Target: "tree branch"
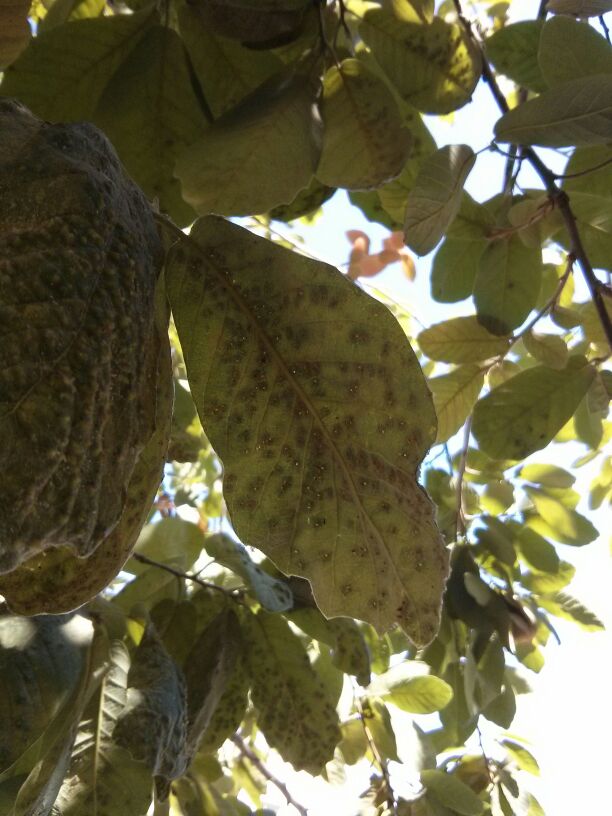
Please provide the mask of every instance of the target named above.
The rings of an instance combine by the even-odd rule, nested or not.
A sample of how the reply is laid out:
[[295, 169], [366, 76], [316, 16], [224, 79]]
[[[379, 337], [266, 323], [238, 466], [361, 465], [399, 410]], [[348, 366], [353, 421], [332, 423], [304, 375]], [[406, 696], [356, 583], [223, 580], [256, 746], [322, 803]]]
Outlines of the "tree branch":
[[[549, 196], [558, 208], [560, 212], [570, 239], [570, 253], [576, 258], [587, 286], [609, 345], [612, 350], [612, 321], [605, 305], [600, 282], [595, 273], [585, 250], [579, 233], [575, 216], [571, 208], [569, 197], [557, 184], [555, 175], [530, 146], [523, 146], [522, 152], [540, 178]], [[502, 114], [509, 112], [509, 106], [505, 97], [501, 91], [491, 67], [487, 60], [480, 42], [474, 32], [471, 24], [464, 15], [460, 0], [453, 0], [458, 17], [468, 37], [481, 56], [483, 80], [488, 86]]]
[[239, 734], [235, 734], [231, 737], [231, 741], [236, 745], [240, 752], [258, 771], [264, 778], [278, 789], [284, 797], [288, 804], [294, 807], [301, 816], [308, 816], [308, 811], [305, 807], [295, 800], [284, 783], [272, 774], [272, 773], [263, 763], [260, 759]]
[[381, 756], [371, 731], [367, 723], [360, 697], [358, 694], [354, 694], [354, 698], [359, 718], [362, 724], [367, 742], [374, 759], [380, 770], [385, 788], [388, 806], [392, 813], [396, 815], [396, 801], [391, 782], [386, 760]]

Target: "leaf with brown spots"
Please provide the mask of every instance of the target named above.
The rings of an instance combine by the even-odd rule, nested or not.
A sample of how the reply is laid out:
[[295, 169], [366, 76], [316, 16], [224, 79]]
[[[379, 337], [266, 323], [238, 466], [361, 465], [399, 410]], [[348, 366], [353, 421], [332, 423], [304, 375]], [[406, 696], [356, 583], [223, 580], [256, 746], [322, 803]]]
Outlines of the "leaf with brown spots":
[[447, 557], [433, 518], [433, 506], [416, 480], [419, 465], [436, 435], [436, 422], [431, 398], [416, 358], [401, 329], [388, 310], [328, 265], [295, 254], [218, 217], [198, 220], [189, 238], [181, 239], [169, 256], [167, 275], [168, 290], [194, 398], [207, 435], [225, 465], [224, 493], [238, 537], [269, 555], [283, 572], [309, 578], [317, 603], [326, 616], [351, 616], [372, 622], [382, 632], [398, 621], [416, 643], [428, 643], [437, 631], [440, 601], [447, 572]]

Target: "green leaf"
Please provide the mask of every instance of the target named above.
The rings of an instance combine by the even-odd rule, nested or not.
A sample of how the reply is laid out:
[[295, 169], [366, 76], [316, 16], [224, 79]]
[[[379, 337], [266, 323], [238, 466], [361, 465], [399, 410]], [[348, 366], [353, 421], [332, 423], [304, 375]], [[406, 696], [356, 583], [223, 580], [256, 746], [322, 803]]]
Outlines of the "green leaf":
[[578, 21], [564, 16], [550, 18], [542, 28], [539, 46], [538, 59], [541, 70], [547, 84], [552, 87], [582, 77], [600, 74], [612, 73], [612, 50], [606, 39], [587, 23]]
[[188, 760], [186, 749], [186, 712], [187, 705], [185, 680], [180, 669], [168, 653], [153, 626], [148, 624], [133, 658], [127, 678], [127, 697], [124, 709], [118, 714], [113, 731], [113, 742], [128, 750], [134, 759], [144, 763], [153, 775], [158, 795], [165, 800], [168, 795], [170, 782], [183, 774], [187, 768]]
[[150, 8], [140, 13], [80, 20], [60, 26], [35, 37], [21, 57], [6, 70], [0, 89], [1, 95], [16, 97], [40, 117], [51, 122], [91, 120], [98, 102], [111, 77], [138, 43], [149, 25], [155, 21], [156, 15]]
[[316, 173], [317, 178], [325, 185], [350, 189], [367, 189], [374, 188], [398, 175], [409, 155], [411, 142], [410, 132], [404, 128], [396, 103], [386, 85], [359, 60], [350, 58], [329, 69], [324, 77], [321, 110], [323, 122], [323, 138], [321, 155]]
[[178, 9], [179, 30], [203, 93], [208, 107], [215, 119], [232, 108], [265, 81], [282, 68], [282, 63], [276, 55], [266, 50], [255, 50], [248, 48], [237, 42], [215, 34], [210, 26], [206, 24], [197, 6], [182, 4]]
[[129, 665], [129, 654], [122, 641], [113, 641], [110, 653], [110, 667], [103, 680], [100, 693], [87, 708], [76, 739], [67, 776], [60, 790], [55, 806], [58, 816], [81, 816], [89, 810], [91, 803], [95, 802], [95, 816], [131, 816], [147, 812], [151, 799], [151, 773], [145, 765], [133, 759], [129, 751], [116, 745], [111, 736], [118, 718], [127, 701], [127, 680]]
[[454, 812], [463, 816], [478, 816], [484, 811], [484, 804], [469, 787], [456, 776], [442, 771], [429, 769], [421, 771], [421, 781], [427, 789], [441, 804], [450, 808]]
[[541, 598], [539, 601], [540, 605], [557, 616], [571, 621], [577, 624], [583, 629], [587, 631], [597, 631], [605, 629], [603, 622], [595, 614], [579, 601], [567, 593], [562, 592], [558, 592], [552, 597]]
[[521, 581], [524, 587], [529, 590], [540, 595], [547, 593], [554, 593], [567, 586], [573, 578], [576, 570], [574, 566], [568, 562], [560, 560], [557, 569], [544, 572], [530, 572], [522, 574]]
[[553, 488], [569, 488], [575, 483], [575, 476], [564, 469], [553, 465], [534, 463], [532, 464], [524, 465], [520, 470], [517, 475], [530, 482]]
[[476, 365], [470, 364], [458, 367], [448, 374], [437, 377], [429, 380], [429, 385], [432, 391], [438, 423], [437, 443], [445, 442], [453, 436], [462, 426], [471, 412], [484, 384], [484, 371]]
[[523, 525], [516, 540], [521, 554], [524, 559], [530, 566], [538, 571], [552, 574], [556, 574], [559, 570], [560, 566], [560, 559], [553, 545], [537, 532]]
[[403, 664], [390, 670], [386, 673], [377, 677], [375, 682], [371, 687], [371, 692], [381, 697], [404, 711], [417, 714], [428, 714], [445, 708], [452, 698], [453, 694], [452, 688], [443, 680], [433, 675], [415, 676], [407, 676], [405, 671], [398, 672], [396, 668], [401, 668]]
[[228, 568], [238, 575], [242, 577], [255, 596], [267, 610], [274, 612], [281, 612], [290, 609], [293, 604], [293, 597], [290, 589], [287, 584], [274, 578], [258, 566], [251, 558], [245, 547], [240, 543], [235, 541], [224, 533], [208, 536], [205, 540], [206, 552], [219, 563]]
[[495, 125], [495, 136], [498, 141], [555, 147], [602, 144], [612, 141], [612, 75], [600, 74], [572, 80], [545, 92], [536, 98], [526, 102], [502, 116]]
[[487, 454], [494, 458], [522, 459], [531, 453], [547, 446], [559, 430], [573, 414], [589, 387], [595, 371], [589, 366], [567, 368], [561, 371], [537, 366], [519, 374], [495, 388], [475, 405], [473, 432], [479, 444]]
[[433, 250], [445, 233], [459, 211], [464, 184], [477, 158], [473, 151], [468, 145], [447, 145], [436, 152], [422, 163], [413, 187], [408, 196], [404, 231], [405, 243], [419, 255], [424, 255]]
[[481, 256], [479, 268], [474, 284], [473, 296], [479, 322], [496, 335], [509, 334], [511, 330], [520, 326], [536, 305], [540, 289], [542, 273], [542, 259], [540, 247], [527, 247], [516, 234], [506, 239], [502, 239], [491, 242]]
[[333, 618], [328, 622], [331, 631], [336, 640], [332, 645], [332, 657], [333, 665], [346, 674], [354, 675], [361, 686], [367, 686], [370, 681], [370, 656], [365, 639], [361, 630], [355, 621], [349, 618]]
[[527, 350], [535, 359], [551, 368], [560, 369], [564, 368], [568, 359], [568, 349], [566, 344], [562, 338], [557, 335], [536, 333], [531, 329], [520, 336]]
[[429, 642], [437, 628], [438, 600], [446, 573], [446, 557], [432, 519], [432, 506], [414, 479], [416, 468], [435, 433], [433, 406], [415, 357], [400, 328], [388, 311], [327, 265], [290, 252], [219, 218], [200, 219], [191, 234], [172, 253], [167, 271], [170, 298], [192, 390], [206, 432], [225, 466], [225, 497], [238, 537], [267, 553], [284, 573], [308, 577], [319, 606], [326, 616], [349, 616], [371, 621], [382, 631], [397, 619], [417, 642]]
[[524, 746], [509, 739], [503, 739], [500, 743], [505, 749], [520, 769], [528, 772], [535, 776], [539, 776], [540, 770], [537, 762], [535, 758]]
[[485, 41], [486, 55], [497, 71], [509, 77], [519, 86], [537, 92], [546, 91], [547, 85], [538, 62], [538, 51], [543, 22], [539, 20], [529, 20], [507, 25], [497, 31]]
[[403, 98], [419, 110], [429, 113], [446, 114], [463, 106], [469, 101], [480, 75], [481, 65], [479, 56], [466, 39], [460, 26], [447, 23], [437, 16], [428, 24], [401, 22], [390, 10], [369, 8], [359, 26], [359, 33], [381, 67]]
[[321, 184], [314, 176], [308, 187], [298, 193], [294, 200], [286, 205], [280, 205], [272, 209], [268, 214], [271, 219], [287, 222], [304, 217], [309, 218], [316, 216], [323, 204], [331, 198], [336, 192], [335, 188], [331, 188]]
[[182, 43], [178, 35], [166, 26], [156, 25], [149, 28], [128, 57], [115, 73], [103, 93], [94, 113], [94, 121], [108, 135], [131, 176], [150, 199], [158, 199], [161, 210], [169, 213], [178, 224], [185, 225], [195, 220], [193, 210], [184, 203], [178, 181], [173, 174], [176, 157], [199, 138], [207, 123], [191, 86], [189, 72]]
[[[568, 14], [580, 17], [589, 17], [602, 15], [612, 10], [612, 3], [608, 0], [548, 0], [547, 6], [547, 10], [556, 14]], [[527, 816], [531, 816], [531, 812]]]
[[[484, 717], [502, 728], [509, 728], [514, 719], [516, 712], [516, 705], [515, 696], [511, 684], [505, 684], [501, 693], [484, 708], [482, 713]], [[539, 668], [534, 668], [533, 671], [539, 671]]]
[[576, 511], [565, 507], [562, 503], [541, 490], [527, 486], [525, 490], [534, 504], [540, 518], [545, 524], [544, 529], [556, 540], [562, 543], [575, 546], [581, 546], [591, 542], [598, 538], [599, 533], [589, 520]]
[[484, 239], [471, 241], [455, 239], [451, 237], [447, 237], [440, 246], [433, 259], [431, 273], [431, 295], [437, 301], [443, 303], [454, 303], [465, 299], [471, 296], [481, 257], [488, 244]]
[[[181, 181], [184, 199], [199, 213], [215, 212], [228, 215], [244, 215], [265, 212], [278, 205], [290, 203], [299, 191], [307, 187], [317, 166], [320, 150], [320, 121], [314, 110], [318, 91], [317, 84], [312, 78], [293, 72], [283, 72], [265, 83], [207, 128], [199, 140], [180, 154], [176, 163], [176, 175]], [[270, 172], [271, 161], [274, 165], [274, 172]]]
[[[142, 531], [136, 543], [135, 551], [151, 559], [164, 563], [170, 563], [179, 569], [186, 570], [190, 568], [199, 557], [205, 544], [205, 537], [202, 531], [197, 525], [179, 518], [165, 518], [156, 523], [145, 526]], [[135, 560], [128, 562], [127, 569], [137, 575], [142, 573], [147, 568]]]
[[247, 661], [252, 682], [252, 700], [258, 714], [258, 725], [270, 746], [276, 749], [286, 761], [291, 762], [297, 770], [303, 769], [315, 774], [319, 773], [326, 762], [332, 759], [335, 747], [341, 738], [336, 710], [333, 704], [327, 699], [322, 681], [313, 669], [300, 639], [291, 630], [287, 622], [277, 615], [261, 612], [259, 614], [246, 616], [246, 631]]
[[481, 325], [474, 316], [468, 316], [450, 319], [427, 328], [419, 334], [417, 340], [422, 351], [431, 359], [451, 363], [465, 363], [482, 361], [496, 356], [505, 354], [509, 347], [507, 338], [494, 335]]

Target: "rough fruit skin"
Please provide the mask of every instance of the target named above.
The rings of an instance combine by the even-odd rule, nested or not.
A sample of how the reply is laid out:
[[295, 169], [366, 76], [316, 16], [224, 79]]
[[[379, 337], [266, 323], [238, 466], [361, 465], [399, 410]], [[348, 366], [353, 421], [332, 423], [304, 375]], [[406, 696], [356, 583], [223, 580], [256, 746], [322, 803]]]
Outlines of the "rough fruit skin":
[[56, 546], [66, 548], [80, 558], [89, 556], [112, 534], [123, 512], [127, 488], [139, 455], [156, 428], [157, 355], [150, 353], [152, 345], [160, 342], [155, 320], [154, 295], [163, 255], [153, 216], [144, 195], [126, 176], [111, 145], [99, 131], [89, 124], [52, 125], [42, 122], [14, 100], [0, 100], [0, 430], [0, 464], [3, 498], [0, 508], [0, 573], [9, 573], [25, 561]]

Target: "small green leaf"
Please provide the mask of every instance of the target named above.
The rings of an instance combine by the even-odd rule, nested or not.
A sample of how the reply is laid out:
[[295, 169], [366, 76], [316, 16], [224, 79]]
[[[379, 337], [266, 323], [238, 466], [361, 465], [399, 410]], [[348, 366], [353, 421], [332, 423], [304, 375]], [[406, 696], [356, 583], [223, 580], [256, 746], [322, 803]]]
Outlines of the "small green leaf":
[[612, 141], [612, 75], [599, 74], [568, 81], [521, 105], [500, 117], [495, 127], [495, 136], [499, 141], [512, 143], [555, 147], [603, 144]]
[[443, 303], [454, 303], [465, 299], [471, 296], [481, 257], [488, 244], [485, 239], [473, 240], [465, 240], [455, 239], [449, 236], [442, 243], [433, 258], [431, 273], [431, 295], [437, 301]]
[[523, 466], [517, 475], [530, 482], [553, 488], [571, 488], [575, 481], [575, 476], [558, 466], [536, 463]]
[[465, 422], [478, 398], [484, 383], [484, 371], [476, 365], [471, 364], [458, 367], [448, 374], [428, 380], [432, 391], [438, 422], [438, 431], [435, 443], [445, 442], [454, 435]]
[[603, 36], [587, 23], [578, 21], [564, 15], [547, 20], [542, 29], [540, 39], [538, 57], [539, 64], [546, 82], [550, 87], [557, 86], [580, 77], [612, 73], [612, 50]]
[[539, 776], [540, 772], [539, 766], [535, 758], [524, 746], [509, 739], [503, 739], [500, 743], [505, 749], [520, 769], [528, 772], [535, 776]]
[[441, 323], [435, 324], [419, 334], [417, 340], [422, 351], [431, 359], [451, 363], [465, 363], [482, 361], [498, 355], [503, 355], [508, 349], [508, 338], [495, 336], [482, 326], [474, 316], [468, 316], [449, 319]]
[[529, 572], [523, 574], [521, 580], [524, 587], [532, 592], [540, 595], [548, 593], [554, 593], [567, 586], [573, 578], [576, 570], [574, 566], [568, 562], [560, 560], [557, 570]]
[[[186, 570], [192, 566], [199, 557], [205, 544], [205, 537], [202, 531], [197, 525], [179, 518], [166, 518], [154, 524], [150, 524], [144, 527], [136, 543], [135, 551], [151, 559], [164, 563], [171, 563], [181, 569]], [[147, 567], [134, 560], [128, 563], [127, 569], [137, 575], [142, 573]]]
[[315, 176], [325, 185], [350, 189], [367, 189], [374, 188], [398, 175], [408, 157], [411, 143], [410, 132], [403, 127], [397, 106], [387, 86], [359, 60], [351, 58], [329, 69], [324, 78], [321, 111], [323, 122], [323, 138], [321, 156]]
[[517, 538], [517, 544], [521, 554], [524, 559], [530, 566], [538, 571], [552, 574], [556, 574], [560, 567], [560, 559], [553, 545], [542, 536], [531, 528], [524, 526], [521, 529]]
[[463, 816], [478, 816], [484, 811], [484, 804], [469, 787], [456, 776], [452, 774], [437, 770], [422, 770], [421, 775], [422, 783], [427, 789], [443, 805], [449, 808], [454, 812]]
[[466, 145], [449, 145], [440, 149], [422, 163], [413, 187], [408, 196], [404, 232], [406, 244], [419, 255], [426, 255], [438, 244], [459, 211], [465, 181], [474, 165], [476, 157], [472, 149]]
[[585, 605], [567, 593], [559, 592], [553, 596], [540, 599], [540, 605], [556, 616], [569, 620], [577, 624], [583, 629], [587, 631], [597, 631], [605, 629], [603, 622], [590, 610]]
[[543, 22], [539, 20], [528, 20], [507, 25], [497, 31], [485, 41], [486, 54], [497, 71], [509, 77], [520, 87], [524, 87], [536, 92], [545, 91], [547, 86], [538, 62], [538, 49]]
[[[288, 204], [310, 181], [318, 163], [320, 148], [320, 121], [314, 109], [318, 92], [317, 83], [309, 77], [293, 72], [285, 72], [272, 78], [207, 128], [199, 140], [180, 154], [176, 163], [176, 174], [181, 181], [184, 199], [200, 214], [214, 212], [229, 215], [244, 215], [265, 212], [280, 204]], [[274, 172], [270, 172], [270, 161], [274, 161]]]
[[522, 334], [521, 337], [526, 349], [534, 358], [543, 364], [555, 369], [563, 369], [567, 363], [568, 357], [568, 349], [566, 344], [562, 338], [557, 335], [536, 333], [532, 329]]
[[[516, 705], [515, 696], [511, 685], [507, 683], [504, 686], [502, 692], [485, 707], [482, 713], [484, 717], [502, 728], [509, 728], [513, 721], [516, 713]], [[533, 669], [537, 671], [540, 669]]]
[[417, 714], [428, 714], [443, 709], [450, 701], [453, 695], [452, 688], [443, 680], [433, 675], [402, 677], [392, 670], [386, 674], [379, 675], [371, 688], [371, 692], [381, 697], [404, 711]]
[[575, 546], [582, 546], [595, 540], [599, 535], [598, 531], [589, 520], [576, 511], [566, 507], [559, 501], [542, 490], [531, 487], [524, 488], [535, 506], [540, 519], [545, 523], [545, 528], [554, 539], [562, 543]]
[[542, 272], [542, 259], [540, 247], [527, 247], [516, 234], [507, 239], [496, 240], [490, 243], [481, 256], [479, 268], [474, 284], [473, 296], [479, 322], [495, 335], [509, 334], [511, 330], [520, 326], [536, 305], [540, 289]]
[[540, 365], [522, 372], [494, 389], [476, 404], [474, 411], [473, 433], [484, 451], [494, 458], [522, 459], [536, 450], [546, 447], [575, 411], [588, 389], [594, 375], [594, 369], [587, 365], [580, 367], [573, 367], [558, 371]]

